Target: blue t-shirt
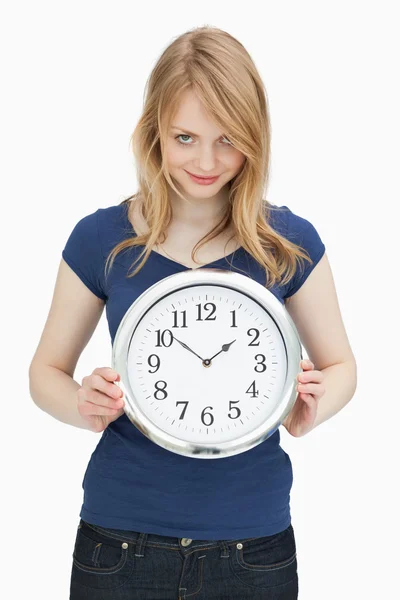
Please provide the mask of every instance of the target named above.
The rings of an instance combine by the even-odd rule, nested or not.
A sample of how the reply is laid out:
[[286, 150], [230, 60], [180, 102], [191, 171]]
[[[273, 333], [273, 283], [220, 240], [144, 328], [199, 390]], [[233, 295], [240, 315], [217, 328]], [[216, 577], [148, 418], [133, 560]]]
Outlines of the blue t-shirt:
[[[152, 442], [133, 425], [124, 413], [105, 429], [90, 459], [83, 481], [84, 497], [80, 517], [90, 523], [107, 528], [130, 530], [169, 536], [208, 540], [269, 536], [282, 531], [291, 524], [290, 493], [293, 480], [292, 465], [288, 454], [281, 448], [279, 429], [269, 438], [252, 449], [234, 456], [211, 460], [198, 459], [182, 456], [167, 450]], [[106, 313], [112, 345], [120, 322], [132, 303], [150, 286], [168, 276], [189, 268], [152, 250], [144, 267], [132, 278], [125, 275], [144, 246], [131, 248], [118, 254], [106, 281], [104, 274], [105, 259], [112, 248], [120, 241], [135, 234], [127, 215], [127, 203], [99, 209], [83, 218], [73, 228], [61, 256], [88, 288], [106, 303]], [[304, 261], [302, 273], [299, 267], [290, 282], [284, 286], [274, 286], [270, 291], [282, 302], [298, 290], [324, 254], [325, 247], [315, 227], [307, 220], [295, 214], [285, 205], [271, 212], [271, 226], [283, 236], [306, 249], [314, 264]], [[247, 275], [265, 286], [266, 280], [265, 270], [242, 248], [230, 255], [204, 266], [234, 270]]]

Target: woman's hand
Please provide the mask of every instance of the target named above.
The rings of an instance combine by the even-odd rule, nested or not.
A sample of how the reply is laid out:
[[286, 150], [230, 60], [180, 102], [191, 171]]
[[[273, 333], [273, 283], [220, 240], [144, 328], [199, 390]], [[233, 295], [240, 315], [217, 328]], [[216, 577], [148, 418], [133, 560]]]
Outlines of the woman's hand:
[[120, 375], [114, 370], [107, 367], [96, 368], [91, 375], [84, 377], [82, 381], [82, 387], [77, 390], [78, 411], [81, 416], [90, 423], [92, 432], [101, 432], [113, 421], [120, 417], [124, 412], [124, 408], [123, 392], [114, 382], [120, 380]]
[[318, 402], [325, 392], [325, 388], [322, 382], [324, 376], [322, 372], [318, 370], [313, 370], [314, 364], [309, 360], [302, 360], [299, 366], [305, 370], [296, 376], [299, 383], [297, 386], [298, 394], [292, 409], [282, 424], [292, 436], [297, 437], [303, 436], [313, 429], [313, 425], [316, 417]]

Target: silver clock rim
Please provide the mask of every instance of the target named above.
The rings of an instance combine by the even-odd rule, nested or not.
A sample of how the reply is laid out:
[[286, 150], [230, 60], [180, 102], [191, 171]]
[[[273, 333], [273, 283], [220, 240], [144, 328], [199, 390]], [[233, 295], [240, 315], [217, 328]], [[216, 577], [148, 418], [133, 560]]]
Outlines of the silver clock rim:
[[[173, 274], [155, 283], [133, 302], [123, 317], [116, 332], [112, 349], [112, 366], [121, 376], [120, 386], [125, 398], [125, 412], [132, 423], [149, 439], [165, 449], [184, 456], [195, 458], [220, 458], [233, 456], [251, 449], [264, 441], [276, 431], [289, 413], [296, 399], [296, 377], [299, 370], [299, 363], [302, 357], [302, 346], [294, 323], [286, 309], [272, 293], [259, 283], [242, 274], [222, 269], [208, 268], [200, 268]], [[218, 443], [192, 443], [178, 438], [166, 432], [153, 423], [140, 408], [129, 384], [127, 361], [130, 342], [136, 328], [142, 318], [153, 304], [162, 298], [183, 288], [202, 284], [219, 285], [236, 290], [248, 296], [267, 310], [276, 323], [282, 337], [286, 353], [286, 374], [281, 399], [270, 417], [255, 429], [236, 439]]]

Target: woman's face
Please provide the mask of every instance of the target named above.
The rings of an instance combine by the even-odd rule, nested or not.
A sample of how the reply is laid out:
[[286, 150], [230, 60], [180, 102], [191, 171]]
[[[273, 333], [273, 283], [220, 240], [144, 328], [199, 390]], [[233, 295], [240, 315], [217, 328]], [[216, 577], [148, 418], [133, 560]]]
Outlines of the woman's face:
[[[223, 187], [239, 173], [245, 160], [245, 156], [231, 145], [228, 139], [215, 126], [209, 118], [202, 105], [194, 93], [188, 91], [183, 95], [178, 111], [173, 120], [167, 139], [167, 164], [170, 175], [178, 189], [188, 197], [203, 198], [215, 196]], [[202, 185], [192, 180], [188, 172], [208, 177], [218, 176], [217, 180], [207, 185]]]

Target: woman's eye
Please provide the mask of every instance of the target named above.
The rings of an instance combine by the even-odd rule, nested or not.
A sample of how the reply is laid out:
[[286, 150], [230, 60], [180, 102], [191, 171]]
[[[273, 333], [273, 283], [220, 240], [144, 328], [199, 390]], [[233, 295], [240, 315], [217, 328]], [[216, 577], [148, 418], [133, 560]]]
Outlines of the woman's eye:
[[185, 134], [181, 134], [176, 137], [176, 138], [178, 142], [184, 145], [189, 145], [185, 142], [183, 142], [178, 139], [182, 137], [188, 138], [192, 137], [190, 136]]
[[[185, 145], [187, 146], [191, 144], [184, 141], [182, 141], [178, 138], [191, 138], [191, 136], [187, 134], [181, 134], [175, 137], [177, 138], [175, 138], [181, 145]], [[232, 145], [228, 138], [225, 137], [222, 139], [226, 140], [227, 144], [228, 145]]]

